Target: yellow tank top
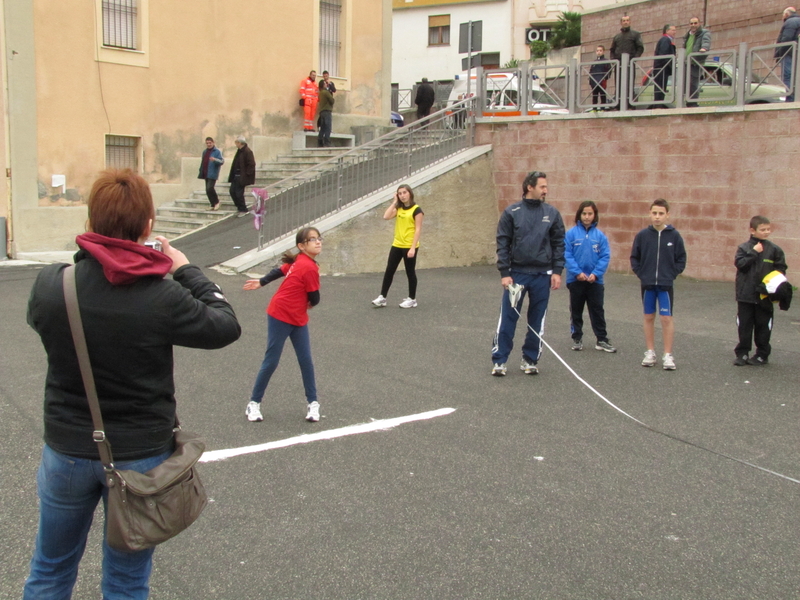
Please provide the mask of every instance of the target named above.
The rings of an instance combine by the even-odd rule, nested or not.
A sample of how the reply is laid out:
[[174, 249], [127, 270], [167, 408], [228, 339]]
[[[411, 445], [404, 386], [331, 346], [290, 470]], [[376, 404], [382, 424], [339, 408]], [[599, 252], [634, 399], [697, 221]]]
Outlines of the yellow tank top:
[[[411, 248], [415, 231], [415, 221], [414, 217], [418, 214], [424, 214], [418, 206], [415, 204], [407, 208], [398, 208], [395, 224], [394, 240], [392, 246], [400, 248]], [[416, 246], [419, 247], [419, 241]]]

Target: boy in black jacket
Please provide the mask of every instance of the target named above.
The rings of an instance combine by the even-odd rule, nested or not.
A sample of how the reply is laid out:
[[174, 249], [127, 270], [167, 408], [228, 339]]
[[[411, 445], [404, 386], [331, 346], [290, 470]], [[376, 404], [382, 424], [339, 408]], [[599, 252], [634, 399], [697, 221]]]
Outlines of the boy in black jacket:
[[[734, 263], [737, 269], [735, 287], [738, 306], [737, 319], [739, 342], [735, 349], [736, 358], [734, 362], [735, 366], [754, 365], [759, 366], [767, 364], [771, 349], [770, 342], [774, 308], [771, 300], [760, 298], [760, 289], [762, 281], [767, 274], [776, 270], [785, 275], [787, 268], [784, 252], [775, 244], [767, 240], [771, 232], [771, 225], [769, 219], [763, 216], [754, 216], [750, 221], [750, 239], [742, 244], [737, 249]], [[756, 348], [755, 356], [748, 357], [754, 337]]]
[[672, 353], [672, 347], [674, 336], [674, 324], [672, 316], [673, 298], [673, 281], [686, 267], [686, 254], [683, 240], [678, 231], [668, 224], [669, 218], [669, 205], [665, 199], [656, 199], [650, 207], [651, 225], [637, 234], [634, 241], [630, 259], [632, 269], [641, 281], [641, 290], [644, 309], [644, 321], [643, 326], [647, 348], [641, 366], [652, 367], [657, 361], [655, 350], [655, 320], [656, 302], [658, 305], [663, 337], [664, 351], [662, 363], [664, 370], [675, 370], [676, 367]]

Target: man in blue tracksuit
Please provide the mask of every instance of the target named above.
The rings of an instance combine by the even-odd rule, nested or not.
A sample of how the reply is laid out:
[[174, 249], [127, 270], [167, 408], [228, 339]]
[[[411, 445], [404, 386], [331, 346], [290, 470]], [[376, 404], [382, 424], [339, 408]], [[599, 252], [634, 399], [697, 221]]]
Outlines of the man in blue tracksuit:
[[604, 275], [609, 265], [611, 253], [608, 240], [605, 234], [598, 228], [599, 214], [596, 204], [592, 201], [584, 201], [579, 205], [575, 219], [575, 226], [566, 233], [565, 256], [567, 275], [567, 287], [570, 293], [570, 299], [572, 350], [579, 351], [583, 349], [583, 307], [587, 304], [592, 329], [596, 337], [595, 349], [611, 353], [617, 352], [610, 343], [607, 334], [604, 313]]
[[[564, 248], [565, 228], [561, 215], [553, 206], [546, 204], [547, 184], [545, 173], [534, 171], [525, 178], [522, 187], [524, 196], [522, 200], [506, 208], [500, 218], [497, 229], [497, 265], [504, 290], [501, 303], [501, 312], [492, 350], [493, 376], [506, 376], [506, 363], [513, 347], [513, 340], [517, 322], [525, 295], [529, 296], [527, 315], [528, 329], [522, 351], [521, 370], [527, 374], [537, 375], [542, 346], [539, 336], [543, 335], [546, 312], [551, 289], [556, 290], [561, 286], [561, 275], [564, 265]], [[508, 287], [513, 284], [521, 285], [522, 289], [515, 307], [511, 307]]]
[[672, 353], [674, 334], [673, 309], [673, 284], [678, 275], [684, 271], [687, 259], [683, 239], [677, 230], [669, 224], [669, 205], [665, 199], [656, 199], [650, 207], [651, 225], [636, 234], [631, 252], [630, 263], [633, 271], [640, 278], [644, 315], [643, 327], [647, 349], [641, 364], [646, 367], [653, 367], [657, 361], [655, 350], [655, 320], [656, 304], [658, 304], [664, 347], [662, 365], [665, 370], [675, 370], [676, 367]]

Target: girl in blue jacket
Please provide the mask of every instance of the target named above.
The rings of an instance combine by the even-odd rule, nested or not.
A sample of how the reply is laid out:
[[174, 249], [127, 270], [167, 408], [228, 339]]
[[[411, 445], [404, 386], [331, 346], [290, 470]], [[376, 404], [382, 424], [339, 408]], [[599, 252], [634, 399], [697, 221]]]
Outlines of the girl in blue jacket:
[[604, 312], [604, 286], [603, 277], [609, 265], [610, 251], [608, 240], [605, 234], [598, 229], [599, 215], [598, 209], [593, 201], [583, 201], [576, 212], [575, 226], [567, 232], [565, 242], [565, 258], [567, 273], [567, 284], [570, 294], [572, 349], [578, 351], [583, 349], [582, 337], [583, 333], [583, 307], [587, 304], [592, 328], [597, 340], [595, 349], [612, 353], [617, 351], [610, 343], [607, 336]]

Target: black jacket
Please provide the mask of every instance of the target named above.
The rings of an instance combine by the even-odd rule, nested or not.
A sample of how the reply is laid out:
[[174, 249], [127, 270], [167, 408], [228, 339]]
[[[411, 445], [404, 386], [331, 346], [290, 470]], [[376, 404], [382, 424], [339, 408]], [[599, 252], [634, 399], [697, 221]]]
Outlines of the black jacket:
[[[654, 54], [657, 56], [676, 56], [676, 46], [675, 48], [674, 40], [667, 35], [662, 35], [656, 45]], [[653, 64], [654, 70], [659, 70], [663, 69], [663, 72], [669, 75], [673, 73], [672, 65], [674, 65], [674, 61], [670, 64], [667, 59], [655, 59]]]
[[229, 183], [233, 183], [237, 173], [241, 174], [241, 184], [244, 186], [252, 185], [255, 183], [256, 165], [253, 152], [246, 143], [241, 148], [237, 149], [231, 167], [228, 180]]
[[[143, 277], [127, 285], [113, 285], [106, 279], [101, 264], [84, 249], [76, 253], [76, 274], [79, 303], [91, 362], [106, 431], [115, 460], [134, 460], [156, 455], [171, 449], [176, 408], [173, 377], [173, 345], [210, 349], [223, 347], [238, 339], [241, 330], [233, 310], [216, 285], [206, 278], [197, 266], [185, 265], [175, 272], [172, 280], [153, 276]], [[54, 450], [74, 457], [100, 459], [92, 437], [93, 427], [65, 307], [62, 282], [65, 263], [44, 267], [35, 281], [28, 305], [28, 322], [40, 336], [49, 359], [44, 396], [44, 440]]]
[[643, 286], [657, 285], [671, 288], [676, 277], [684, 271], [687, 258], [683, 240], [679, 233], [672, 225], [667, 225], [660, 233], [651, 225], [636, 234], [631, 252], [630, 261], [633, 272], [638, 276]]
[[631, 58], [638, 58], [644, 53], [644, 47], [640, 32], [627, 28], [620, 30], [615, 36], [612, 41], [610, 52], [611, 59], [620, 60], [623, 53], [628, 53]]
[[[787, 268], [785, 255], [781, 248], [768, 240], [760, 240], [751, 236], [749, 240], [738, 246], [735, 256], [734, 263], [737, 270], [735, 282], [736, 298], [737, 302], [760, 303], [760, 293], [763, 278], [772, 271], [777, 270], [785, 275]], [[754, 247], [760, 241], [764, 250], [760, 253], [755, 252]]]
[[592, 63], [589, 70], [590, 82], [596, 85], [601, 84], [608, 79], [608, 74], [612, 68], [612, 63], [604, 62], [597, 62], [607, 60], [604, 55], [596, 58], [595, 62]]
[[[776, 43], [780, 43], [798, 41], [798, 37], [800, 34], [800, 14], [796, 14], [791, 16], [784, 21], [778, 36]], [[781, 58], [790, 52], [790, 47], [786, 46], [787, 47], [776, 48], [774, 51], [774, 58]]]
[[511, 205], [504, 210], [498, 223], [496, 240], [497, 244], [497, 267], [502, 277], [509, 277], [512, 270], [530, 274], [544, 273], [550, 271], [561, 276], [565, 263], [564, 252], [565, 227], [560, 213], [552, 206], [540, 200], [523, 199], [522, 201]]
[[435, 101], [435, 92], [432, 86], [428, 83], [421, 83], [417, 88], [415, 99], [415, 104], [421, 107], [428, 108], [432, 107]]

